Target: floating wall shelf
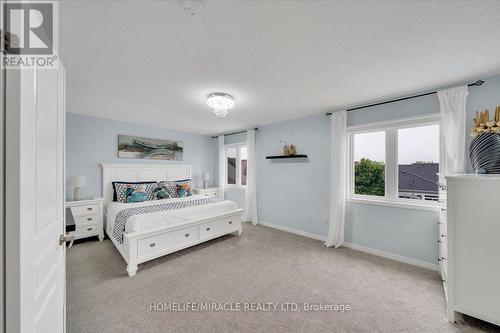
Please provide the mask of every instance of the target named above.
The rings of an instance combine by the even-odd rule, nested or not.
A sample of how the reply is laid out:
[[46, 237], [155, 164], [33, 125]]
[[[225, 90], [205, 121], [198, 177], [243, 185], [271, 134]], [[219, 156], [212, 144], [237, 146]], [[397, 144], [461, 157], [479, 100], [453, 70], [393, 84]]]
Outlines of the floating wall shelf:
[[266, 156], [266, 159], [298, 159], [303, 159], [307, 158], [307, 155], [277, 155], [275, 156]]

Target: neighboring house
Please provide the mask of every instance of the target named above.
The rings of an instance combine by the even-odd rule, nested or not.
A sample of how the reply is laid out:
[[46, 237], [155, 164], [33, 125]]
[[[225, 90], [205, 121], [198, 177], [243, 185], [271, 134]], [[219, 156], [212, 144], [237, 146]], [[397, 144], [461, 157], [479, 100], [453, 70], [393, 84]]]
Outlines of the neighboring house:
[[438, 181], [439, 163], [425, 162], [418, 162], [410, 164], [399, 164], [399, 182], [398, 186], [400, 198], [405, 198], [437, 201], [439, 192], [438, 185]]

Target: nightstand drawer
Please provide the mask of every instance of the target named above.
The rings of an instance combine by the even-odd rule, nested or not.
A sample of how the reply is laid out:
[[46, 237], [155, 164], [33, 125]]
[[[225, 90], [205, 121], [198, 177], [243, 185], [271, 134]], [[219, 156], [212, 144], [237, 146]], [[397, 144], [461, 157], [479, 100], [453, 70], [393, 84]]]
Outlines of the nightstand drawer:
[[98, 214], [100, 205], [98, 204], [90, 204], [88, 205], [77, 206], [71, 207], [71, 210], [74, 217], [85, 215], [89, 215]]
[[99, 223], [87, 223], [83, 224], [76, 224], [76, 231], [69, 233], [74, 236], [77, 237], [88, 235], [96, 235], [100, 233], [100, 230]]
[[75, 224], [78, 225], [92, 223], [98, 223], [99, 221], [99, 215], [95, 214], [97, 215], [84, 215], [75, 217]]

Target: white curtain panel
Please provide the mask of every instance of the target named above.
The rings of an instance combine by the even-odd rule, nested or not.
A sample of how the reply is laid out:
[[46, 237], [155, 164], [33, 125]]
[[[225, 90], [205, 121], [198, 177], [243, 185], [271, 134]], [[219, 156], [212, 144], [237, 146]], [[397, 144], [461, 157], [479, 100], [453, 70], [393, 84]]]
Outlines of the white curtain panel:
[[220, 198], [225, 198], [225, 188], [226, 166], [226, 159], [225, 144], [224, 135], [220, 135], [219, 137], [218, 135], [218, 144], [219, 166], [219, 176], [218, 174], [219, 182], [219, 194]]
[[440, 105], [441, 123], [441, 133], [442, 147], [444, 151], [442, 155], [444, 159], [439, 172], [442, 176], [455, 173], [464, 173], [466, 169], [465, 142], [465, 129], [466, 101], [468, 93], [468, 86], [462, 86], [454, 88], [438, 91], [438, 97]]
[[244, 222], [251, 222], [255, 225], [258, 223], [257, 208], [256, 174], [256, 131], [253, 129], [247, 131], [247, 181], [246, 190], [245, 211]]
[[330, 189], [330, 212], [328, 236], [325, 245], [328, 247], [338, 247], [342, 245], [344, 241], [345, 213], [347, 166], [347, 134], [346, 125], [347, 111], [333, 112], [331, 118], [331, 164], [330, 168], [331, 172]]

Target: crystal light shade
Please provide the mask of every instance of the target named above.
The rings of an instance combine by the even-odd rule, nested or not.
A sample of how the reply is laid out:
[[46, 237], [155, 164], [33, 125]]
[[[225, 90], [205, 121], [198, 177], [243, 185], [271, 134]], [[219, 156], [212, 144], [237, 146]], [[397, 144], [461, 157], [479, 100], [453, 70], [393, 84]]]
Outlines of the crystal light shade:
[[220, 117], [224, 117], [228, 114], [228, 109], [233, 108], [235, 104], [233, 97], [227, 94], [221, 93], [215, 93], [208, 96], [207, 100], [207, 104], [212, 108], [216, 116]]

